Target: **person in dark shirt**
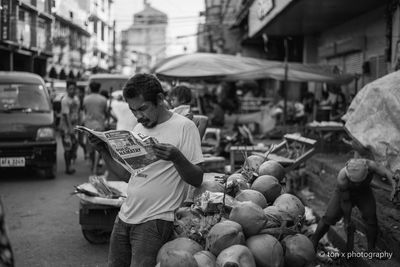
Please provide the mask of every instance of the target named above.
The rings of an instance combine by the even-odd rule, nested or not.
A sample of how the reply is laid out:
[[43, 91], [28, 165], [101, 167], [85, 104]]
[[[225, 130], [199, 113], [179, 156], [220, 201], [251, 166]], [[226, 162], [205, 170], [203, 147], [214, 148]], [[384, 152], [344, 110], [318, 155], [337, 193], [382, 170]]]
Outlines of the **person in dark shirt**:
[[396, 191], [396, 184], [394, 180], [394, 174], [388, 169], [372, 160], [361, 158], [353, 158], [348, 161], [345, 167], [340, 170], [337, 179], [336, 189], [333, 194], [328, 205], [327, 211], [320, 221], [314, 234], [312, 240], [315, 249], [317, 249], [319, 241], [329, 229], [331, 225], [335, 225], [343, 216], [346, 232], [352, 227], [351, 218], [352, 207], [357, 206], [367, 227], [366, 234], [369, 252], [375, 249], [378, 230], [376, 211], [376, 202], [370, 185], [374, 174], [387, 178], [390, 182], [392, 186], [391, 200], [392, 202]]

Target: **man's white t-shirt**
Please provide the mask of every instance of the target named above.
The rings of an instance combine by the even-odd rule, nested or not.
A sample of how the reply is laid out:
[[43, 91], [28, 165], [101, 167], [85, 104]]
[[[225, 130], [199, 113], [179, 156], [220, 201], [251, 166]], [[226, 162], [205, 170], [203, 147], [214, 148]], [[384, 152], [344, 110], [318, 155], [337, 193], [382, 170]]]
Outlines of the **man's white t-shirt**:
[[[148, 166], [146, 169], [135, 176], [132, 175], [128, 183], [127, 198], [121, 207], [119, 214], [119, 218], [126, 223], [133, 224], [139, 224], [151, 220], [160, 219], [170, 221], [174, 221], [174, 210], [180, 207], [185, 199], [189, 185], [179, 175], [176, 169], [171, 161], [160, 160]], [[193, 164], [197, 164], [203, 162], [203, 157], [201, 149], [200, 138], [198, 129], [192, 121], [174, 112], [170, 119], [152, 128], [148, 129], [139, 124], [134, 129], [135, 132], [154, 137], [161, 143], [167, 143], [173, 145], [178, 148], [187, 159]]]

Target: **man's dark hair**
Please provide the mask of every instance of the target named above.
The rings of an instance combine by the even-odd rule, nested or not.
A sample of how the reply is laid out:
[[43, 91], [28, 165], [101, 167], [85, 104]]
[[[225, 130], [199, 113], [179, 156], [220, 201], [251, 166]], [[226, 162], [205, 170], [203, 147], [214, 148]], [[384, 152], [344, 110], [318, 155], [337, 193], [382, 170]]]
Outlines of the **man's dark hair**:
[[67, 80], [66, 83], [66, 88], [68, 89], [70, 85], [75, 85], [73, 86], [77, 87], [77, 84], [75, 80]]
[[159, 93], [164, 94], [163, 89], [160, 82], [154, 75], [150, 74], [140, 73], [141, 74], [136, 74], [128, 80], [124, 86], [123, 91], [123, 95], [125, 99], [129, 99], [137, 97], [142, 96], [145, 101], [149, 101], [156, 105], [157, 103], [157, 98]]
[[95, 93], [99, 93], [101, 86], [101, 84], [97, 82], [91, 82], [89, 85], [89, 87], [91, 91], [91, 92]]
[[192, 100], [192, 94], [191, 89], [185, 86], [181, 85], [179, 86], [177, 86], [171, 89], [170, 94], [169, 92], [170, 97], [177, 97], [178, 101], [183, 104], [190, 104], [190, 103]]

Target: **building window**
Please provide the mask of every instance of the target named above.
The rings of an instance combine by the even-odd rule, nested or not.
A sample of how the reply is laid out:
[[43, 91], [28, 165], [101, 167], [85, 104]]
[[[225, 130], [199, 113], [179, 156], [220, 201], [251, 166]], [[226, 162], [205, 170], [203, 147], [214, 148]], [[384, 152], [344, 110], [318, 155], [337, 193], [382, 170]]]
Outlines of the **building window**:
[[43, 19], [39, 18], [38, 17], [37, 28], [37, 44], [38, 48], [43, 49], [47, 48], [46, 47], [47, 42], [46, 27], [46, 23]]
[[96, 33], [97, 33], [97, 20], [94, 20], [93, 23], [93, 32]]
[[36, 6], [38, 10], [38, 11], [43, 12], [47, 12], [49, 11], [49, 7], [48, 6], [49, 0], [36, 0]]
[[19, 10], [18, 16], [18, 20], [22, 22], [26, 21], [25, 20], [25, 11], [23, 10]]
[[103, 21], [101, 24], [101, 40], [104, 41], [104, 37], [105, 25]]
[[32, 21], [31, 15], [27, 12], [23, 10], [19, 10], [18, 15], [17, 32], [17, 36], [18, 42], [24, 45], [29, 47], [31, 44], [31, 25]]

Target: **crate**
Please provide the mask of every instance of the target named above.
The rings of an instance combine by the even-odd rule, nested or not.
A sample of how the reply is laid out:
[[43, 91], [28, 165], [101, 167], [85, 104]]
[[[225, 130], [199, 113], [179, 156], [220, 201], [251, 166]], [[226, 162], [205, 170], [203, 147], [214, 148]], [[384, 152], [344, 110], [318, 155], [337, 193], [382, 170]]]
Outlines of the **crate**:
[[223, 173], [225, 169], [225, 159], [224, 157], [212, 156], [204, 156], [204, 162], [202, 163], [202, 167], [204, 172], [216, 172]]

